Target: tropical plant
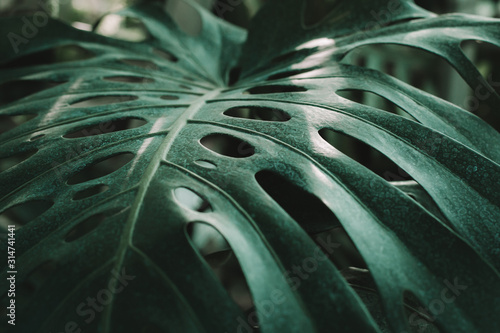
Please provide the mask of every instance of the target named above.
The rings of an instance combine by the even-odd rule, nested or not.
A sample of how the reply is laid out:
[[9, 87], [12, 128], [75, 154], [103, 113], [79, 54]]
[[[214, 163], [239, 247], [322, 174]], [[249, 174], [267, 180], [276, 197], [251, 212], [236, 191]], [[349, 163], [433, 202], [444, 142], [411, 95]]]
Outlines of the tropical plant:
[[[375, 44], [400, 44], [429, 51], [447, 60], [481, 96], [488, 91], [490, 104], [498, 108], [500, 99], [493, 81], [483, 77], [461, 50], [461, 42], [472, 39], [499, 46], [499, 20], [457, 14], [437, 16], [416, 6], [411, 0], [269, 1], [253, 20], [247, 33], [191, 3], [192, 11], [200, 23], [197, 30], [186, 33], [156, 4], [138, 5], [118, 14], [142, 22], [149, 35], [145, 41], [130, 42], [76, 29], [37, 13], [32, 17], [2, 19], [1, 72], [0, 209], [3, 228], [0, 288], [3, 310], [15, 299], [15, 327], [4, 316], [0, 325], [9, 332], [398, 332], [499, 332], [500, 292], [500, 134], [472, 113], [381, 72], [340, 62], [347, 54], [361, 46]], [[403, 113], [388, 112], [341, 97], [344, 92], [373, 92], [400, 107]], [[391, 182], [380, 176], [388, 171], [405, 176]], [[15, 298], [9, 292], [11, 275], [15, 277]], [[15, 256], [14, 266], [7, 266], [7, 255]], [[6, 236], [15, 233], [15, 243]]]

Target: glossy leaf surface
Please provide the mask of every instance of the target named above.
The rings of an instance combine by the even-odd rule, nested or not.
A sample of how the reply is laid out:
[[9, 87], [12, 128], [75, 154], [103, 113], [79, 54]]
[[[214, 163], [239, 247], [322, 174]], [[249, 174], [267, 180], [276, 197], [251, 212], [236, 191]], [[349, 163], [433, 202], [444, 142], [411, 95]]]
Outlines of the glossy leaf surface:
[[[86, 332], [233, 332], [237, 331], [286, 332], [417, 332], [426, 322], [443, 332], [500, 332], [497, 315], [500, 310], [500, 134], [470, 112], [377, 71], [340, 62], [348, 52], [367, 44], [395, 43], [423, 49], [445, 58], [473, 87], [480, 84], [493, 90], [459, 48], [462, 40], [480, 40], [499, 46], [499, 21], [463, 15], [434, 16], [409, 1], [398, 1], [397, 13], [377, 25], [368, 26], [375, 14], [389, 9], [384, 1], [327, 2], [290, 0], [269, 2], [255, 18], [248, 35], [193, 4], [202, 24], [198, 35], [187, 34], [158, 6], [137, 6], [118, 13], [142, 21], [150, 39], [134, 43], [80, 31], [53, 20], [38, 31], [36, 37], [13, 48], [9, 38], [0, 40], [1, 85], [22, 90], [1, 96], [0, 116], [18, 121], [0, 134], [0, 157], [13, 165], [0, 173], [0, 215], [2, 225], [15, 222], [18, 292], [18, 332], [62, 331], [70, 321]], [[359, 141], [390, 159], [410, 179], [393, 183], [376, 174], [380, 169], [360, 154], [351, 156], [344, 146]], [[383, 96], [412, 117], [405, 117], [348, 100], [336, 92], [359, 89]], [[224, 280], [222, 271], [213, 269], [230, 262], [240, 268], [251, 299], [249, 307]], [[7, 266], [1, 261], [0, 292], [3, 309], [8, 299]], [[21, 34], [23, 20], [15, 18], [1, 20], [3, 30]], [[338, 263], [346, 248], [358, 254], [359, 262]], [[214, 238], [208, 247], [198, 236], [202, 233]], [[88, 306], [88, 297], [97, 299], [99, 309]], [[339, 242], [339, 229], [351, 245]], [[492, 103], [498, 106], [498, 94], [492, 94]], [[62, 47], [66, 58], [56, 56]]]

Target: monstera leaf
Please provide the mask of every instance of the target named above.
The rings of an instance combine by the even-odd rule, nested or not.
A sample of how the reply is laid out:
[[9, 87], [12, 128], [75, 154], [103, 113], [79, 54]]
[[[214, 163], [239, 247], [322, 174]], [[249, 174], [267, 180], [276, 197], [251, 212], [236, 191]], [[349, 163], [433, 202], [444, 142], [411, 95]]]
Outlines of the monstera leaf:
[[[190, 8], [200, 23], [198, 31], [187, 33], [157, 5], [142, 5], [119, 12], [122, 16], [142, 22], [149, 35], [145, 41], [131, 42], [82, 31], [42, 16], [2, 19], [1, 72], [0, 211], [3, 230], [0, 288], [3, 315], [1, 332], [301, 332], [498, 332], [500, 304], [500, 134], [470, 112], [380, 72], [340, 62], [349, 52], [363, 45], [390, 43], [424, 49], [446, 59], [472, 87], [490, 91], [490, 103], [498, 108], [499, 94], [460, 50], [463, 40], [478, 40], [498, 46], [500, 21], [463, 15], [436, 16], [416, 6], [412, 1], [271, 1], [256, 16], [248, 32], [228, 24], [192, 3]], [[397, 114], [355, 102], [340, 96], [343, 91], [369, 91], [394, 103], [405, 112]], [[393, 183], [380, 176], [386, 165], [404, 170], [405, 179]], [[7, 224], [15, 226], [15, 243], [7, 237]], [[373, 167], [372, 157], [392, 163]], [[13, 323], [11, 300], [15, 300], [15, 327]], [[15, 255], [15, 263], [7, 265], [7, 255]]]

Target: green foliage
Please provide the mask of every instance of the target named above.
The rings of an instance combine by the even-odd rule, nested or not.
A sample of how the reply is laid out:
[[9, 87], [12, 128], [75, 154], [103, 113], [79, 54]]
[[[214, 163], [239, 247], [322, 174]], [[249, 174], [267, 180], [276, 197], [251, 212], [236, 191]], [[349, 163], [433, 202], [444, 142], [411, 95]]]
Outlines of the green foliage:
[[[0, 159], [5, 159], [0, 175], [0, 207], [4, 225], [16, 221], [17, 326], [9, 326], [3, 317], [0, 327], [22, 332], [61, 332], [71, 321], [87, 332], [245, 332], [249, 309], [237, 306], [211, 268], [213, 255], [232, 253], [237, 258], [257, 310], [260, 332], [432, 332], [498, 332], [500, 304], [500, 134], [473, 114], [378, 71], [340, 63], [347, 53], [362, 45], [388, 43], [418, 47], [447, 59], [471, 86], [491, 90], [491, 102], [498, 107], [499, 97], [459, 48], [463, 40], [479, 40], [499, 46], [499, 21], [463, 15], [436, 16], [417, 7], [412, 1], [354, 1], [330, 2], [291, 0], [270, 2], [255, 16], [248, 33], [193, 5], [202, 25], [198, 35], [186, 34], [157, 5], [136, 6], [119, 14], [141, 20], [150, 34], [146, 41], [134, 43], [80, 31], [53, 20], [23, 36], [26, 22], [20, 18], [3, 19], [0, 24], [8, 37], [0, 39], [1, 118], [20, 125], [0, 134]], [[366, 167], [366, 157], [341, 148], [345, 143], [361, 141], [385, 155], [410, 176], [412, 181], [389, 182]], [[349, 236], [362, 258], [357, 270], [334, 261], [344, 245], [322, 248], [332, 260], [326, 260], [317, 247], [331, 241], [329, 231], [341, 229]], [[370, 91], [391, 101], [405, 111], [405, 116], [350, 101], [335, 93], [344, 90]], [[193, 238], [200, 221], [217, 229], [225, 249], [207, 252]], [[81, 314], [89, 297], [103, 298], [102, 290], [114, 290], [121, 284], [115, 273], [124, 271], [134, 278], [91, 314]], [[1, 257], [0, 294], [8, 290], [6, 255]], [[2, 308], [9, 298], [1, 296]]]

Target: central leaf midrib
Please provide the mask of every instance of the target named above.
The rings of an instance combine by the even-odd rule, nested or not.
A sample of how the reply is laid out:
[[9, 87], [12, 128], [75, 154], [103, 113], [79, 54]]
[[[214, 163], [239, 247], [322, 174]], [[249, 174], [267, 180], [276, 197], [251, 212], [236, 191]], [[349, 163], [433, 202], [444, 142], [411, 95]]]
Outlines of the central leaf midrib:
[[[126, 252], [130, 244], [132, 244], [132, 238], [140, 209], [148, 188], [158, 169], [163, 158], [170, 149], [177, 136], [192, 117], [204, 106], [206, 102], [219, 94], [224, 89], [220, 88], [208, 93], [202, 96], [197, 100], [173, 123], [169, 132], [157, 150], [141, 178], [138, 192], [135, 200], [131, 208], [128, 220], [125, 224], [123, 233], [118, 247], [116, 263], [112, 270], [119, 271], [123, 264]], [[114, 301], [114, 294], [111, 301], [107, 307], [105, 307], [103, 315], [104, 321], [104, 333], [110, 332], [110, 317]], [[114, 284], [118, 281], [114, 279]]]

